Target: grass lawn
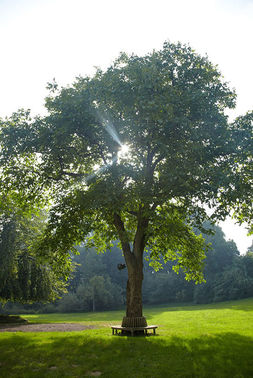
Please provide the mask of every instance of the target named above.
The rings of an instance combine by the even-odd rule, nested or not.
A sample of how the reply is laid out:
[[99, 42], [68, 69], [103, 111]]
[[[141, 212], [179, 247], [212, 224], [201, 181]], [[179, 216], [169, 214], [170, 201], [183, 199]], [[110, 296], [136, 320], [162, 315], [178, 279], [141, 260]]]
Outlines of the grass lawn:
[[120, 324], [124, 312], [117, 311], [100, 313], [29, 315], [24, 316], [32, 323], [76, 322], [98, 326], [98, 329], [63, 333], [54, 332], [42, 333], [24, 333], [20, 332], [12, 333], [0, 332], [0, 377], [75, 377], [98, 376], [111, 378], [125, 377], [137, 378], [156, 377], [162, 378], [171, 377], [237, 377], [253, 377], [253, 299], [198, 306], [184, 306], [180, 307], [162, 306], [145, 308], [144, 312], [149, 324], [158, 324], [157, 336], [143, 337], [129, 337], [111, 336], [110, 324]]

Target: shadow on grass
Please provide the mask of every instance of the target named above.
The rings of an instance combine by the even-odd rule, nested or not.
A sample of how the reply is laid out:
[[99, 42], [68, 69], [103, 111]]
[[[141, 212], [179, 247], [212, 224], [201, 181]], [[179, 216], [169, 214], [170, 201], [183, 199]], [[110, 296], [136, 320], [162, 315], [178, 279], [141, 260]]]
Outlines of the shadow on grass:
[[140, 338], [109, 336], [108, 332], [91, 331], [86, 333], [46, 335], [38, 334], [17, 334], [0, 338], [0, 376], [17, 377], [82, 377], [99, 375], [110, 378], [127, 377], [135, 378], [150, 377], [237, 377], [248, 377], [253, 376], [253, 338], [240, 335], [236, 333], [226, 333], [196, 338], [170, 337], [156, 337]]

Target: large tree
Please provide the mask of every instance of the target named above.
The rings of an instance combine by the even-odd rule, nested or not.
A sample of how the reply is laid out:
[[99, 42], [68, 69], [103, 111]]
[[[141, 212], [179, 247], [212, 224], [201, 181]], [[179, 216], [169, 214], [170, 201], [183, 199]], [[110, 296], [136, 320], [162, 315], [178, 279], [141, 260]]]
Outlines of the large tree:
[[[16, 189], [19, 196], [26, 203], [46, 196], [51, 198], [48, 226], [37, 247], [59, 273], [75, 245], [83, 241], [101, 250], [110, 247], [113, 240], [119, 240], [128, 271], [126, 317], [122, 324], [145, 324], [142, 308], [143, 257], [146, 249], [151, 250], [152, 264], [159, 269], [159, 258], [176, 261], [175, 269], [183, 268], [187, 279], [202, 280], [202, 262], [204, 258], [204, 239], [192, 232], [192, 226], [200, 226], [205, 219], [222, 219], [228, 214], [235, 203], [240, 211], [241, 193], [245, 193], [244, 202], [248, 200], [249, 186], [252, 182], [250, 175], [244, 176], [244, 161], [250, 159], [248, 146], [249, 134], [252, 130], [252, 112], [247, 117], [228, 125], [226, 109], [235, 107], [235, 94], [223, 80], [219, 70], [205, 57], [200, 56], [187, 46], [166, 42], [160, 51], [155, 51], [143, 57], [122, 55], [104, 72], [99, 69], [93, 77], [78, 77], [72, 86], [60, 89], [55, 82], [49, 84], [50, 93], [46, 101], [47, 115], [31, 120], [26, 112], [18, 112], [10, 119], [2, 122], [1, 138], [2, 148], [2, 179], [11, 187]], [[208, 216], [205, 210], [212, 209]]]

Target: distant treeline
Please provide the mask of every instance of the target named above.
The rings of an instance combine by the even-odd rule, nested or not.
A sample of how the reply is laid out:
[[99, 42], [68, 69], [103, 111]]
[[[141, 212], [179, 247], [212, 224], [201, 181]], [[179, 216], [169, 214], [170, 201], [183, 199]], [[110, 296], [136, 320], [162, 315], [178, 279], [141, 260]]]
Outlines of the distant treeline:
[[[207, 303], [253, 297], [253, 247], [249, 248], [246, 255], [240, 256], [238, 249], [233, 241], [226, 241], [220, 227], [215, 226], [215, 234], [206, 237], [207, 242], [213, 246], [208, 250], [204, 270], [206, 282], [199, 285], [186, 281], [182, 272], [176, 274], [173, 270], [173, 262], [163, 263], [163, 268], [156, 273], [146, 260], [144, 268], [143, 299], [144, 304], [157, 304], [181, 302]], [[97, 311], [121, 308], [125, 301], [125, 290], [127, 278], [127, 269], [117, 269], [125, 262], [120, 251], [115, 245], [112, 250], [99, 255], [92, 249], [79, 248], [80, 255], [74, 257], [74, 262], [78, 264], [69, 283], [68, 292], [64, 296], [53, 303], [47, 304], [36, 303], [32, 304], [20, 305], [9, 303], [3, 308], [5, 312], [30, 312], [34, 311], [45, 312], [72, 312]]]

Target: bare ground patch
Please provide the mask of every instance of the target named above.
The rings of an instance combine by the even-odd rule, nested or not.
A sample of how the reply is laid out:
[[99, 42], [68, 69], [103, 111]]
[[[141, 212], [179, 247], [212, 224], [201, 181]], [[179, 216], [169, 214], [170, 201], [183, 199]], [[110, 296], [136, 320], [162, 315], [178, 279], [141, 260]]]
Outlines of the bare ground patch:
[[51, 323], [49, 324], [1, 324], [0, 327], [0, 332], [64, 332], [79, 331], [97, 328], [99, 328], [91, 325], [85, 325], [74, 323]]

